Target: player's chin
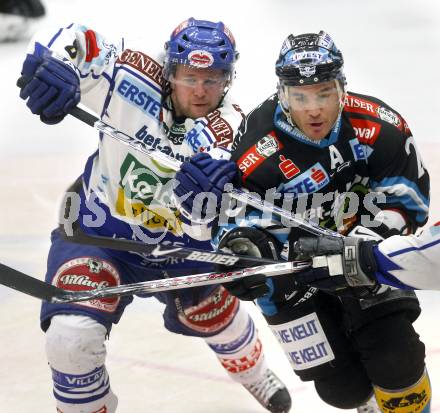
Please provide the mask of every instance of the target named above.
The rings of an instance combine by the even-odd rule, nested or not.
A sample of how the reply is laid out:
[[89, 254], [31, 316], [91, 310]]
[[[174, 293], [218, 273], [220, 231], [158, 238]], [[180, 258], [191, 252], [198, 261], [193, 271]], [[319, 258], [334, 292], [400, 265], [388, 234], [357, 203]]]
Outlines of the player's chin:
[[306, 134], [310, 139], [318, 141], [321, 140], [327, 136], [330, 131], [330, 128], [325, 124], [327, 123], [322, 123], [319, 127], [315, 126], [309, 126], [305, 129], [307, 130]]
[[199, 104], [195, 105], [192, 105], [191, 108], [191, 117], [194, 118], [202, 117], [206, 115], [212, 111], [214, 109], [208, 104]]

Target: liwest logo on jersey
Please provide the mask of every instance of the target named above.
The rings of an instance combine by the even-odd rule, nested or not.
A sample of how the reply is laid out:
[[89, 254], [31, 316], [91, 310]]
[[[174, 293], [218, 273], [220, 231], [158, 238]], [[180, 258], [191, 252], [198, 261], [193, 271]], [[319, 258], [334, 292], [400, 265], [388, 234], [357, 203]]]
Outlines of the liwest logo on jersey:
[[269, 157], [276, 153], [278, 151], [283, 148], [283, 146], [276, 136], [274, 132], [270, 132], [269, 134], [262, 138], [246, 152], [245, 152], [237, 162], [239, 168], [243, 174], [243, 181], [260, 165]]
[[130, 104], [138, 108], [148, 116], [158, 121], [161, 109], [161, 96], [152, 89], [137, 81], [132, 77], [124, 76], [124, 77], [117, 87], [116, 90], [119, 96]]
[[318, 191], [329, 183], [330, 181], [328, 174], [318, 161], [317, 163], [294, 179], [288, 182], [281, 185], [280, 190], [287, 193], [292, 193], [296, 196], [302, 193], [313, 193]]
[[359, 142], [371, 145], [373, 145], [379, 135], [381, 130], [381, 126], [379, 123], [370, 121], [366, 119], [362, 119], [350, 118], [350, 122], [355, 132], [356, 137], [358, 138]]

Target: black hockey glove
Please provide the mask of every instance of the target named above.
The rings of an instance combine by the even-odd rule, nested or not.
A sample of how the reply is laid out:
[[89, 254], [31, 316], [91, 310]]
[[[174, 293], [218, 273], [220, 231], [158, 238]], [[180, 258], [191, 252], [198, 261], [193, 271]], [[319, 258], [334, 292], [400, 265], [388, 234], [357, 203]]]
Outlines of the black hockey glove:
[[[268, 232], [261, 229], [244, 227], [237, 227], [226, 233], [221, 240], [219, 244], [219, 249], [237, 254], [277, 259], [279, 249], [278, 242]], [[258, 274], [223, 284], [224, 287], [233, 295], [242, 300], [250, 301], [262, 296], [269, 292], [269, 288], [266, 284], [266, 276], [263, 274]], [[217, 266], [217, 270], [230, 270], [231, 267]]]
[[298, 259], [312, 259], [313, 263], [312, 268], [301, 272], [294, 275], [296, 282], [302, 285], [308, 285], [340, 295], [355, 296], [359, 298], [373, 294], [377, 290], [378, 286], [375, 276], [377, 266], [373, 252], [373, 248], [378, 241], [365, 240], [358, 237], [332, 238], [324, 237], [305, 237], [299, 239], [293, 246]]

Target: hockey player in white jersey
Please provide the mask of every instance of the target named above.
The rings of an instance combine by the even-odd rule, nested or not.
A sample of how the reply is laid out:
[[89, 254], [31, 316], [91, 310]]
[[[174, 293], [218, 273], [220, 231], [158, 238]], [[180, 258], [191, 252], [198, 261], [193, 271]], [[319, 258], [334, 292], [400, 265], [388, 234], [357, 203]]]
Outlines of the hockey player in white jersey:
[[[235, 74], [234, 64], [238, 56], [232, 34], [224, 24], [190, 18], [176, 27], [165, 47], [165, 53], [153, 54], [146, 49], [147, 43], [136, 45], [123, 38], [113, 43], [90, 28], [76, 24], [38, 35], [31, 44], [21, 72], [27, 83], [20, 93], [31, 111], [47, 124], [59, 123], [79, 102], [100, 115], [109, 124], [146, 146], [185, 162], [186, 167], [196, 166], [200, 172], [200, 181], [215, 193], [221, 194], [223, 183], [235, 173], [235, 165], [228, 160], [233, 137], [242, 119], [242, 113], [226, 94]], [[210, 231], [206, 225], [192, 225], [191, 216], [180, 212], [178, 204], [174, 205], [171, 188], [174, 172], [143, 154], [101, 134], [98, 151], [88, 159], [83, 174], [70, 189], [80, 200], [79, 221], [84, 231], [104, 236], [141, 240], [145, 242], [210, 249]], [[53, 380], [57, 411], [64, 413], [112, 413], [116, 411], [117, 399], [111, 388], [105, 364], [106, 350], [104, 342], [113, 325], [117, 323], [132, 298], [118, 297], [67, 305], [43, 303], [41, 313], [41, 325], [46, 334], [46, 349]], [[165, 304], [164, 323], [167, 329], [175, 333], [204, 338], [232, 379], [242, 384], [269, 412], [289, 412], [291, 401], [286, 388], [267, 366], [254, 323], [236, 298], [231, 296], [223, 287], [210, 286], [205, 288], [181, 290], [177, 293], [159, 293], [154, 296]], [[166, 258], [159, 259], [135, 253], [121, 252], [66, 242], [55, 229], [49, 254], [46, 281], [68, 290], [89, 289], [96, 285], [110, 286], [188, 273], [206, 272], [213, 264]]]
[[380, 242], [354, 237], [337, 240], [329, 240], [325, 238], [303, 238], [298, 241], [295, 247], [300, 255], [313, 257], [313, 264], [314, 268], [294, 275], [295, 282], [314, 286], [321, 289], [339, 292], [348, 287], [363, 289], [375, 289], [380, 284], [386, 284], [396, 288], [405, 289], [440, 290], [440, 221], [433, 226], [426, 229], [418, 236], [412, 235], [403, 236], [395, 235]]

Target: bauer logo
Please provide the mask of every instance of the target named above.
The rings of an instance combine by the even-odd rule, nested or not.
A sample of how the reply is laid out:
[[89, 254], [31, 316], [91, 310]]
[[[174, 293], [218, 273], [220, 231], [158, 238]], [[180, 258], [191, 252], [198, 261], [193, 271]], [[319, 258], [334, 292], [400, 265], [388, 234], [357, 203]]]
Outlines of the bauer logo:
[[330, 361], [335, 358], [327, 338], [318, 318], [316, 313], [312, 313], [305, 316], [283, 324], [270, 326], [273, 332], [280, 343], [294, 370], [303, 370], [318, 366]]
[[312, 193], [316, 192], [328, 184], [330, 181], [329, 177], [327, 173], [320, 163], [318, 162], [309, 169], [294, 179], [284, 184], [282, 184], [281, 188], [281, 192], [292, 193], [296, 196], [303, 193]]
[[214, 59], [211, 53], [208, 52], [203, 50], [195, 50], [191, 52], [190, 52], [188, 56], [190, 65], [199, 68], [206, 68], [210, 67], [214, 63]]
[[[67, 262], [60, 267], [53, 278], [52, 284], [60, 288], [71, 291], [85, 291], [116, 286], [120, 285], [120, 277], [118, 271], [109, 263], [103, 260], [89, 257], [80, 257]], [[110, 297], [112, 298], [94, 299], [87, 301], [75, 303], [77, 305], [88, 307], [107, 312], [115, 312], [121, 298], [117, 297]]]
[[270, 134], [260, 139], [256, 144], [256, 152], [262, 156], [267, 157], [265, 158], [269, 157], [275, 153], [280, 149], [280, 146], [278, 141], [276, 137], [271, 134]]

